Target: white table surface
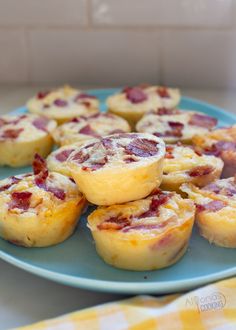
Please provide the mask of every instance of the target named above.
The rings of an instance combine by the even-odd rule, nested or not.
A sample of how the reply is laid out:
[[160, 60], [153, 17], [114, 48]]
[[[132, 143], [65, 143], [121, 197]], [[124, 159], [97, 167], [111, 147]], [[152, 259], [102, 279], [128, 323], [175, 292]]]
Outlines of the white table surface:
[[[83, 308], [110, 301], [120, 299], [126, 297], [120, 295], [95, 292], [68, 287], [46, 280], [16, 268], [0, 260], [0, 330], [4, 330], [19, 326], [25, 325], [45, 319], [54, 317]], [[27, 99], [39, 89], [39, 87], [15, 86], [8, 87], [3, 85], [0, 89], [0, 114], [8, 112], [24, 104]], [[193, 90], [183, 89], [183, 94], [187, 96], [198, 98], [217, 105], [230, 111], [236, 113], [236, 91], [210, 90]]]

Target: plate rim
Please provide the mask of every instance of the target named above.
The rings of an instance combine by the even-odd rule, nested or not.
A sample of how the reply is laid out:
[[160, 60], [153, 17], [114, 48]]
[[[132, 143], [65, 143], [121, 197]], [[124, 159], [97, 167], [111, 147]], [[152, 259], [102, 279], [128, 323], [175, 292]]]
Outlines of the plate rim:
[[[43, 268], [39, 266], [33, 265], [14, 256], [0, 249], [0, 258], [8, 263], [26, 271], [30, 273], [56, 282], [75, 287], [97, 291], [118, 293], [123, 294], [136, 293], [160, 293], [158, 294], [183, 291], [222, 279], [236, 275], [236, 267], [231, 267], [225, 270], [206, 275], [200, 276], [190, 279], [173, 280], [162, 282], [155, 281], [146, 283], [144, 282], [137, 282], [115, 281], [91, 279], [88, 278], [60, 273]], [[236, 122], [236, 115], [210, 103], [187, 96], [181, 96], [181, 101], [186, 101], [196, 103], [202, 107], [206, 107], [222, 115], [227, 119], [232, 120]], [[121, 89], [119, 88], [103, 88], [99, 89], [88, 89], [87, 92], [96, 94], [103, 93], [114, 93]], [[20, 106], [9, 113], [21, 113], [27, 110], [26, 106]]]

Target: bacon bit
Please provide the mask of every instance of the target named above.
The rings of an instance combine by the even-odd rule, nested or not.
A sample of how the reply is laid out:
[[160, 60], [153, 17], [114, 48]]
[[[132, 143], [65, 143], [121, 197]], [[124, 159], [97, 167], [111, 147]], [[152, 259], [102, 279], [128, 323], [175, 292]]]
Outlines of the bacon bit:
[[138, 218], [144, 218], [158, 216], [159, 208], [161, 205], [166, 204], [170, 197], [170, 194], [161, 193], [157, 195], [154, 195], [151, 201], [149, 208], [149, 210], [141, 214]]
[[83, 105], [84, 105], [84, 106], [89, 108], [91, 105], [92, 104], [88, 101], [84, 101], [80, 103]]
[[123, 229], [122, 231], [124, 232], [128, 232], [132, 230], [153, 230], [163, 228], [168, 224], [165, 222], [162, 223], [156, 224], [137, 224], [132, 226], [128, 226]]
[[196, 155], [201, 156], [203, 155], [202, 151], [200, 150], [201, 149], [195, 146], [193, 147], [193, 151], [194, 151]]
[[215, 212], [220, 210], [227, 205], [226, 204], [226, 203], [222, 201], [218, 200], [213, 200], [215, 201], [212, 201], [208, 203], [203, 205], [199, 204], [195, 205], [197, 206], [197, 211], [199, 212], [206, 211], [211, 212]]
[[73, 157], [72, 160], [78, 163], [79, 164], [83, 163], [87, 160], [89, 159], [89, 155], [88, 154], [84, 154], [82, 150], [78, 151]]
[[32, 195], [32, 193], [31, 192], [23, 191], [21, 192], [13, 192], [11, 195], [12, 200], [11, 201], [9, 204], [9, 209], [13, 209], [16, 208], [21, 209], [25, 211], [29, 209], [30, 203], [30, 199]]
[[172, 115], [177, 113], [180, 111], [176, 112], [177, 110], [178, 109], [174, 109], [162, 107], [163, 108], [158, 108], [155, 112], [155, 114], [162, 116], [165, 115]]
[[148, 157], [156, 155], [158, 151], [158, 146], [157, 148], [158, 143], [156, 141], [152, 141], [147, 139], [141, 138], [137, 138], [129, 143], [125, 148], [125, 152], [128, 154], [134, 154], [135, 156], [144, 157]]
[[182, 131], [184, 127], [184, 124], [183, 124], [179, 122], [168, 121], [168, 125], [170, 126], [171, 130], [172, 131], [167, 130], [164, 134], [164, 136], [169, 136], [182, 137]]
[[139, 87], [126, 87], [128, 88], [124, 89], [124, 93], [126, 94], [126, 98], [132, 103], [137, 104], [137, 103], [141, 103], [147, 100], [148, 97], [147, 96], [143, 90]]
[[217, 194], [221, 191], [221, 188], [215, 183], [211, 183], [202, 188], [204, 190], [213, 192]]
[[97, 99], [97, 97], [95, 96], [84, 93], [80, 93], [82, 94], [78, 94], [75, 99], [75, 101], [79, 101], [78, 100], [86, 98], [87, 99]]
[[35, 154], [34, 160], [32, 166], [33, 166], [33, 170], [35, 177], [35, 182], [38, 187], [45, 188], [45, 183], [49, 173], [47, 167], [46, 162], [39, 154]]
[[100, 230], [119, 230], [124, 228], [125, 227], [130, 225], [130, 221], [128, 218], [122, 217], [111, 217], [100, 224], [96, 227]]
[[99, 136], [92, 128], [88, 123], [87, 125], [80, 129], [79, 132], [81, 134], [88, 135], [98, 138], [100, 138], [100, 134]]
[[215, 127], [217, 124], [217, 119], [213, 117], [202, 114], [193, 114], [190, 119], [188, 123], [191, 125], [197, 126], [210, 129]]
[[82, 167], [82, 170], [87, 171], [94, 171], [99, 169], [103, 167], [107, 162], [108, 160], [106, 155], [105, 157], [91, 164], [90, 164], [87, 166]]
[[74, 150], [75, 149], [66, 149], [68, 150], [64, 150], [59, 153], [56, 154], [55, 157], [57, 160], [57, 161], [62, 162], [66, 161], [70, 155]]
[[138, 161], [132, 157], [126, 157], [128, 158], [124, 158], [124, 162], [127, 163], [132, 163]]
[[1, 139], [14, 139], [18, 138], [18, 137], [23, 130], [24, 132], [24, 129], [22, 128], [18, 128], [20, 129], [8, 129], [3, 132], [0, 138]]
[[49, 122], [49, 119], [45, 117], [41, 117], [34, 119], [34, 121], [32, 122], [33, 126], [35, 126], [37, 129], [47, 132], [47, 126]]
[[165, 87], [159, 87], [157, 90], [158, 95], [162, 98], [170, 98], [170, 95], [167, 88]]
[[214, 169], [212, 166], [208, 165], [203, 165], [201, 166], [197, 166], [193, 168], [193, 169], [189, 171], [189, 176], [191, 177], [195, 177], [207, 175], [211, 173]]
[[37, 97], [38, 99], [42, 99], [46, 97], [50, 92], [49, 91], [46, 91], [42, 92], [38, 92]]
[[0, 192], [3, 191], [7, 190], [8, 189], [13, 185], [19, 182], [20, 180], [21, 182], [21, 179], [14, 176], [10, 177], [9, 176], [10, 183], [3, 186], [0, 186]]
[[101, 142], [105, 149], [107, 150], [111, 149], [113, 145], [112, 144], [112, 139], [108, 138], [102, 138]]
[[167, 146], [166, 147], [166, 151], [165, 158], [168, 159], [174, 159], [175, 158], [173, 154], [174, 148], [174, 147], [169, 145]]
[[81, 122], [80, 121], [80, 119], [76, 117], [72, 119], [71, 118], [70, 122], [77, 123]]
[[69, 103], [65, 100], [61, 99], [57, 99], [54, 101], [54, 105], [56, 105], [58, 107], [66, 107], [68, 104]]
[[57, 198], [61, 200], [65, 200], [66, 195], [64, 191], [62, 189], [55, 187], [48, 187], [47, 186], [46, 191], [50, 192]]
[[69, 176], [69, 180], [73, 183], [75, 184], [76, 183], [74, 179], [70, 177]]

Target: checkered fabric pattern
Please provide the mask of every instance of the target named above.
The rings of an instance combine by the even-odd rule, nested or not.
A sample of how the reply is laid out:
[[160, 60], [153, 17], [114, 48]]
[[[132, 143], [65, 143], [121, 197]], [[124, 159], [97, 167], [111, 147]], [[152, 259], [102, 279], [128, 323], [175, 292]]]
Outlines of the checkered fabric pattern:
[[17, 328], [23, 330], [123, 330], [187, 330], [236, 330], [236, 277], [230, 279], [221, 281], [184, 294], [167, 295], [163, 297], [147, 296], [138, 296], [125, 300], [109, 303], [79, 311], [50, 320], [43, 321], [29, 326]]

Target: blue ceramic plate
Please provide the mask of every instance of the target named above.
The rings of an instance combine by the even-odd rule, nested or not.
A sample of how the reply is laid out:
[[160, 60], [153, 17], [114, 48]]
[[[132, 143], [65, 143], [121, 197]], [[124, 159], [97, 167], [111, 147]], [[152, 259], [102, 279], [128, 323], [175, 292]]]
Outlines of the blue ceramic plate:
[[[183, 291], [213, 281], [234, 275], [236, 275], [236, 251], [233, 249], [227, 249], [218, 247], [211, 245], [205, 240], [199, 236], [195, 228], [190, 242], [190, 246], [184, 257], [176, 264], [166, 269], [156, 271], [144, 272], [135, 272], [116, 269], [104, 263], [96, 253], [94, 244], [88, 229], [86, 227], [86, 214], [81, 220], [77, 230], [72, 237], [63, 243], [53, 247], [40, 249], [34, 248], [28, 249], [15, 246], [5, 241], [0, 239], [0, 257], [10, 263], [25, 270], [40, 276], [68, 285], [95, 290], [122, 293], [166, 293]], [[180, 107], [184, 109], [190, 109], [200, 111], [219, 118], [219, 125], [231, 125], [236, 122], [236, 116], [228, 113], [212, 105], [208, 104], [192, 99], [186, 97], [182, 97]], [[100, 98], [102, 105], [102, 110], [105, 110], [104, 100], [111, 94], [118, 90], [110, 89], [104, 90], [92, 90], [90, 93]], [[0, 177], [3, 178], [18, 173], [22, 173], [30, 170], [30, 168], [23, 168], [15, 170], [6, 167], [0, 169]], [[18, 113], [26, 111], [25, 107], [16, 110]]]

